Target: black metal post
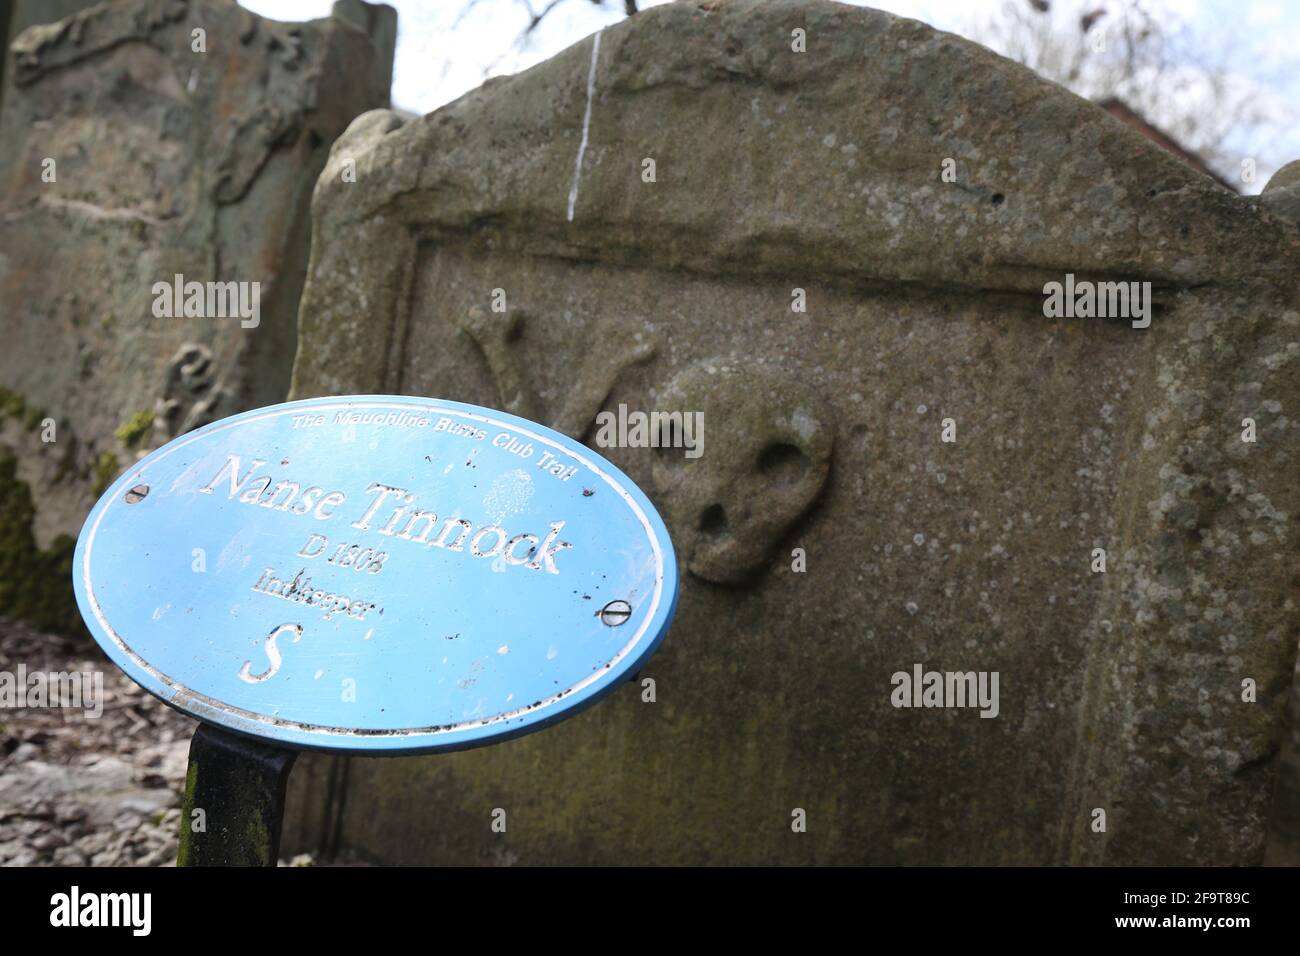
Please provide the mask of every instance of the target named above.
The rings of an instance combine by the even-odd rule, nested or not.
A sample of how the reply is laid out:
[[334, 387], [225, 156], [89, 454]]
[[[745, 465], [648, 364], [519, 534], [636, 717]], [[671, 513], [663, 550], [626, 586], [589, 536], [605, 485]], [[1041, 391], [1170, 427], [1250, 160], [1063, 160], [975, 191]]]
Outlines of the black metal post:
[[277, 862], [288, 777], [298, 752], [230, 733], [211, 725], [200, 723], [192, 738], [182, 810], [178, 866], [275, 866]]

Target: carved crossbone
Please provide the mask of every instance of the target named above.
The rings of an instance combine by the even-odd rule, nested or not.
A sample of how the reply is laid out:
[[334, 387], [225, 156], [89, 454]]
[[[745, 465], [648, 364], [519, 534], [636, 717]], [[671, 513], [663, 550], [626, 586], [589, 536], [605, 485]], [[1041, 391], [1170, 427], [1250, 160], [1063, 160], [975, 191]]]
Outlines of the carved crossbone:
[[[590, 427], [623, 370], [649, 360], [657, 351], [656, 343], [638, 331], [629, 341], [625, 328], [613, 319], [605, 318], [598, 321], [586, 349], [588, 356], [580, 366], [581, 372], [564, 405], [551, 422], [551, 428], [579, 440]], [[542, 418], [540, 402], [529, 386], [512, 345], [520, 335], [526, 315], [518, 310], [502, 313], [474, 307], [459, 320], [459, 327], [476, 342], [486, 359], [504, 410], [536, 421]]]

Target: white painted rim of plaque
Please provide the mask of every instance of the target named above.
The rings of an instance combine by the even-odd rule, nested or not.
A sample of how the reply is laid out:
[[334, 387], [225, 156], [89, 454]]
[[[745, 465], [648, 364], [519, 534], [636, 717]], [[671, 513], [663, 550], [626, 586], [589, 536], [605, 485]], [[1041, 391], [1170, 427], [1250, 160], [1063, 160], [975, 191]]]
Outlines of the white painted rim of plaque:
[[[94, 506], [78, 539], [74, 556], [74, 590], [84, 617], [87, 607], [113, 646], [104, 648], [122, 669], [147, 691], [188, 716], [264, 740], [310, 750], [374, 756], [447, 752], [487, 745], [531, 733], [578, 714], [614, 690], [658, 648], [673, 617], [678, 599], [677, 562], [666, 526], [644, 493], [620, 470], [575, 440], [568, 446], [534, 430], [539, 424], [504, 412], [484, 416], [475, 407], [454, 401], [405, 396], [357, 395], [292, 401], [250, 410], [201, 427], [145, 456], [110, 485]], [[638, 630], [608, 663], [579, 682], [533, 704], [489, 717], [447, 725], [389, 730], [361, 730], [302, 723], [248, 711], [199, 693], [156, 669], [132, 649], [108, 621], [94, 593], [90, 567], [95, 537], [108, 509], [122, 500], [122, 491], [138, 481], [145, 466], [159, 462], [196, 441], [241, 424], [284, 415], [307, 406], [322, 410], [406, 407], [432, 413], [447, 414], [513, 430], [559, 450], [588, 467], [620, 496], [645, 530], [658, 567], [651, 606]], [[537, 715], [563, 699], [568, 706], [546, 717], [488, 734], [470, 735], [484, 728]], [[631, 663], [618, 668], [653, 627], [655, 632]], [[661, 606], [665, 582], [672, 578], [671, 604]], [[115, 648], [144, 674], [133, 673], [112, 652]], [[264, 727], [276, 727], [281, 733], [268, 735]], [[364, 747], [343, 741], [366, 742]]]

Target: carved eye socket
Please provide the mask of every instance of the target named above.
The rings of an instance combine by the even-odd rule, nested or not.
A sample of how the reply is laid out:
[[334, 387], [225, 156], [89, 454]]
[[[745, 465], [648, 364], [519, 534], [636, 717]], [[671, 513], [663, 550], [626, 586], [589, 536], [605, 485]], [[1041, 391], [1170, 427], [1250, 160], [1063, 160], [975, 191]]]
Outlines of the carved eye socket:
[[757, 465], [759, 473], [767, 480], [777, 484], [796, 484], [810, 466], [809, 460], [802, 450], [790, 443], [778, 442], [769, 445], [760, 453]]

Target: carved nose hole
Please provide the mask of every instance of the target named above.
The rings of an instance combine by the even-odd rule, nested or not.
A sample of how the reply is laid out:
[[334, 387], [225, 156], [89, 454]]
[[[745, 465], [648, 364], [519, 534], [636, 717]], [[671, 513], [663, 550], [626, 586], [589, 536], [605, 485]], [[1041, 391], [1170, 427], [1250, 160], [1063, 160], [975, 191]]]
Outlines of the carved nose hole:
[[780, 484], [795, 484], [809, 466], [809, 460], [802, 450], [792, 444], [782, 442], [772, 444], [766, 447], [759, 456], [758, 471], [769, 481]]
[[701, 533], [712, 536], [720, 536], [726, 533], [729, 527], [725, 512], [721, 504], [713, 504], [704, 509], [700, 516], [698, 529]]

